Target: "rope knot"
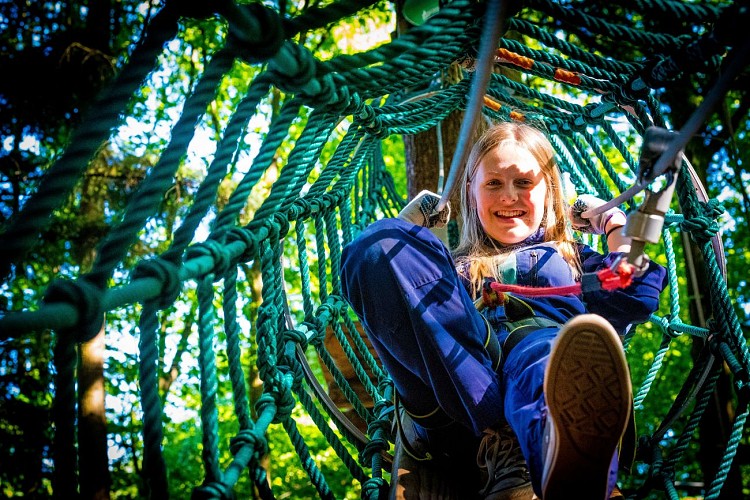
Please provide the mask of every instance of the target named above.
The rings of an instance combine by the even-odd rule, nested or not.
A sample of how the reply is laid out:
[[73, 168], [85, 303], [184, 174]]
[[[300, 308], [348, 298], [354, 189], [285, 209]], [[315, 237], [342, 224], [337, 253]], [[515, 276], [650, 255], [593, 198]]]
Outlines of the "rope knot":
[[611, 103], [623, 107], [629, 107], [637, 104], [638, 99], [647, 99], [650, 89], [640, 77], [635, 77], [621, 86], [617, 87], [613, 90], [602, 95], [601, 102]]
[[78, 281], [58, 280], [52, 283], [48, 288], [43, 299], [45, 303], [51, 304], [56, 303], [66, 303], [74, 307], [78, 314], [78, 320], [75, 325], [65, 329], [65, 335], [72, 335], [74, 340], [79, 343], [86, 342], [94, 338], [100, 331], [104, 323], [104, 310], [101, 302], [102, 290], [84, 278]]
[[273, 219], [274, 223], [278, 229], [274, 233], [280, 238], [281, 238], [288, 234], [290, 227], [290, 223], [289, 216], [285, 213], [279, 212], [273, 213]]
[[308, 342], [308, 338], [305, 332], [300, 329], [290, 329], [284, 331], [282, 335], [285, 342], [290, 341], [301, 346], [303, 350], [306, 349]]
[[375, 500], [388, 497], [389, 491], [389, 484], [381, 477], [374, 477], [365, 481], [362, 485], [361, 497], [365, 500]]
[[199, 257], [210, 256], [214, 262], [212, 269], [216, 276], [223, 276], [228, 271], [230, 264], [230, 260], [229, 255], [224, 246], [217, 241], [210, 239], [194, 245], [187, 249], [186, 254], [186, 259], [201, 258]]
[[268, 65], [268, 72], [273, 78], [277, 86], [282, 90], [294, 93], [299, 93], [304, 89], [305, 85], [311, 82], [315, 76], [316, 70], [313, 58], [308, 49], [295, 44], [288, 43], [282, 46], [277, 57], [271, 60]]
[[578, 115], [570, 122], [569, 126], [571, 130], [578, 132], [582, 132], [586, 130], [587, 122], [591, 121], [589, 117], [585, 115]]
[[285, 40], [285, 34], [280, 17], [275, 11], [264, 6], [260, 3], [238, 4], [237, 9], [244, 12], [244, 16], [255, 19], [259, 30], [251, 34], [245, 33], [238, 24], [250, 24], [232, 22], [231, 17], [238, 17], [231, 14], [225, 15], [229, 21], [229, 32], [227, 38], [227, 44], [239, 49], [238, 55], [250, 63], [258, 63], [265, 62], [279, 52]]
[[365, 125], [369, 125], [370, 121], [374, 119], [376, 115], [376, 113], [373, 107], [364, 103], [361, 108], [356, 111], [356, 118], [364, 122]]
[[391, 378], [389, 377], [384, 377], [378, 381], [378, 386], [377, 386], [380, 394], [386, 394], [387, 391], [393, 389], [393, 382]]
[[321, 328], [315, 323], [307, 321], [298, 326], [304, 327], [307, 332], [313, 332], [312, 336], [309, 338], [308, 343], [312, 345], [317, 348], [322, 344], [325, 338], [325, 328]]
[[337, 306], [329, 303], [324, 303], [319, 306], [315, 314], [316, 319], [319, 327], [325, 329], [328, 325], [332, 324], [337, 316], [338, 308]]
[[[286, 375], [278, 372], [270, 382], [270, 390], [263, 394], [266, 395], [273, 401], [276, 411], [272, 423], [280, 423], [290, 417], [296, 402], [291, 392], [293, 375]], [[259, 398], [258, 405], [263, 399]], [[268, 404], [267, 400], [264, 405]]]
[[345, 84], [337, 85], [334, 81], [332, 74], [327, 74], [318, 80], [321, 85], [319, 89], [314, 94], [310, 94], [311, 100], [310, 105], [314, 107], [321, 106], [329, 106], [335, 109], [346, 109], [350, 100], [350, 96], [348, 88]]
[[671, 321], [666, 317], [660, 317], [659, 320], [660, 326], [664, 334], [669, 336], [670, 338], [674, 339], [682, 335], [682, 332], [679, 331], [673, 326]]
[[237, 455], [244, 447], [251, 447], [254, 451], [254, 455], [256, 459], [267, 454], [269, 450], [268, 443], [266, 438], [256, 433], [254, 429], [243, 429], [235, 436], [230, 441], [230, 450], [233, 455]]
[[311, 208], [311, 203], [307, 199], [301, 198], [297, 198], [290, 207], [288, 213], [288, 218], [291, 220], [298, 220], [303, 219], [307, 217], [312, 213]]
[[599, 102], [601, 103], [590, 104], [586, 105], [583, 110], [583, 116], [587, 123], [594, 124], [598, 124], [607, 113], [616, 107], [615, 104], [608, 102]]
[[[383, 432], [377, 432], [377, 437], [373, 437], [365, 446], [361, 454], [361, 462], [364, 464], [370, 463], [375, 455], [389, 448], [389, 441], [382, 436]], [[368, 433], [372, 436], [375, 435], [369, 431], [373, 429], [376, 431], [383, 430], [383, 428], [390, 426], [390, 422], [386, 421], [377, 420], [370, 423], [368, 427]], [[382, 425], [378, 426], [373, 424], [377, 424], [382, 421]]]
[[384, 125], [382, 120], [380, 116], [375, 116], [367, 126], [366, 126], [368, 134], [380, 139], [386, 139], [390, 134], [390, 129]]
[[244, 243], [246, 248], [239, 258], [243, 263], [254, 259], [256, 253], [257, 241], [251, 232], [244, 228], [238, 227], [234, 227], [227, 232], [226, 237], [226, 242], [231, 243], [238, 241]]
[[710, 200], [708, 203], [698, 202], [701, 207], [703, 214], [689, 219], [685, 219], [680, 225], [681, 228], [691, 233], [694, 240], [700, 244], [707, 242], [719, 233], [720, 227], [717, 220], [724, 212], [724, 207], [716, 200]]
[[179, 267], [172, 262], [161, 258], [157, 258], [140, 262], [135, 268], [132, 275], [132, 280], [143, 278], [156, 278], [161, 284], [161, 292], [159, 297], [155, 299], [157, 304], [160, 309], [164, 309], [172, 305], [177, 298], [181, 290], [181, 281], [179, 275]]
[[349, 100], [346, 106], [342, 109], [341, 113], [343, 116], [354, 115], [358, 114], [364, 109], [365, 103], [356, 91], [355, 93], [349, 95]]
[[275, 399], [270, 393], [264, 392], [258, 399], [255, 405], [256, 411], [259, 415], [264, 413], [268, 407], [275, 417], [277, 412], [276, 409], [277, 408]]

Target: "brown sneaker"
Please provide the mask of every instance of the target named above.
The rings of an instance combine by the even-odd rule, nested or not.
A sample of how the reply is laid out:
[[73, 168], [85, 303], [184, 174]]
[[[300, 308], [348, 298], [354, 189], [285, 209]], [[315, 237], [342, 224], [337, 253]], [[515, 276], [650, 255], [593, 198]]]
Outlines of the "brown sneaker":
[[477, 457], [477, 464], [487, 481], [484, 488], [478, 493], [485, 500], [531, 500], [534, 495], [526, 462], [517, 439], [507, 422], [492, 429], [484, 430]]
[[590, 313], [573, 318], [563, 326], [553, 348], [545, 374], [544, 389], [548, 412], [544, 438], [544, 465], [542, 479], [543, 500], [593, 499], [602, 500], [607, 498], [610, 464], [628, 420], [632, 401], [632, 392], [628, 367], [620, 339], [612, 326], [602, 317]]

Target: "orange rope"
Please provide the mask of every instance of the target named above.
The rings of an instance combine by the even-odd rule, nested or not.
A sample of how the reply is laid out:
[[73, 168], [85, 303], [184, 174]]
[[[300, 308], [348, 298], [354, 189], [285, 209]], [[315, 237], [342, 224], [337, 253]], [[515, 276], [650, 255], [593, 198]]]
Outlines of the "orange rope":
[[497, 52], [497, 56], [501, 62], [507, 62], [526, 69], [530, 69], [534, 66], [535, 62], [533, 59], [515, 53], [503, 48], [499, 48]]
[[488, 107], [494, 111], [499, 111], [502, 106], [500, 103], [492, 99], [488, 96], [484, 95], [484, 105]]
[[554, 79], [561, 82], [567, 83], [578, 86], [581, 82], [581, 78], [577, 73], [559, 68], [555, 68]]

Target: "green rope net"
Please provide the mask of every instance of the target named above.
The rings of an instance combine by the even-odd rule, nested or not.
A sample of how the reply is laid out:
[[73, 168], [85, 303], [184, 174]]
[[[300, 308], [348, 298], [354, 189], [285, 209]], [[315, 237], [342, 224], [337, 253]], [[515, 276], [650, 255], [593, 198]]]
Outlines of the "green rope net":
[[[139, 303], [139, 381], [142, 412], [143, 470], [152, 498], [168, 497], [169, 477], [162, 454], [164, 418], [158, 385], [163, 314], [190, 285], [197, 295], [198, 310], [191, 310], [199, 333], [201, 455], [206, 477], [195, 481], [193, 493], [197, 498], [229, 498], [240, 477], [249, 475], [263, 499], [275, 497], [259, 460], [268, 452], [267, 429], [280, 423], [299, 456], [299, 463], [322, 498], [333, 497], [325, 475], [312, 456], [292, 414], [301, 411], [313, 421], [349, 474], [360, 483], [362, 498], [387, 497], [392, 442], [393, 388], [342, 299], [338, 271], [341, 249], [370, 221], [395, 215], [405, 202], [383, 161], [382, 148], [387, 138], [431, 130], [454, 111], [466, 108], [473, 75], [471, 63], [479, 44], [485, 4], [462, 0], [448, 1], [435, 16], [392, 42], [366, 52], [320, 61], [291, 40], [297, 34], [355, 14], [372, 3], [350, 0], [284, 19], [262, 5], [183, 6], [172, 1], [153, 19], [125, 69], [94, 106], [95, 114], [81, 125], [64, 155], [48, 171], [39, 189], [4, 230], [1, 263], [5, 273], [27, 253], [55, 209], [61, 205], [151, 69], [165, 43], [175, 38], [181, 17], [222, 16], [229, 25], [223, 48], [214, 54], [187, 101], [158, 162], [145, 177], [122, 218], [99, 247], [92, 270], [76, 280], [53, 282], [37, 310], [9, 314], [0, 320], [1, 340], [49, 329], [55, 330], [54, 485], [56, 496], [78, 492], [77, 452], [82, 436], [76, 432], [77, 348], [99, 332], [105, 312]], [[633, 14], [673, 16], [682, 33], [648, 33], [589, 14], [566, 2], [531, 0], [522, 9], [508, 14], [497, 50], [497, 62], [518, 72], [519, 79], [493, 72], [483, 100], [483, 121], [524, 120], [547, 128], [562, 167], [579, 191], [611, 200], [635, 181], [637, 140], [650, 125], [667, 126], [653, 89], [668, 87], [684, 74], [718, 72], [725, 53], [745, 37], [738, 26], [747, 26], [748, 12], [735, 5], [711, 6], [673, 0], [643, 0], [632, 3]], [[636, 497], [662, 490], [675, 499], [682, 462], [724, 363], [732, 370], [738, 407], [721, 465], [713, 477], [705, 478], [705, 499], [718, 497], [742, 438], [747, 415], [750, 356], [726, 288], [717, 220], [723, 209], [702, 197], [685, 173], [678, 180], [675, 210], [667, 214], [660, 262], [668, 267], [670, 283], [662, 308], [649, 327], [661, 336], [648, 372], [637, 376], [636, 413], [643, 409], [668, 352], [683, 334], [703, 338], [707, 345], [689, 373], [671, 383], [679, 391], [662, 424], [640, 438], [637, 465], [631, 473]], [[165, 253], [135, 266], [126, 285], [109, 285], [160, 203], [219, 84], [237, 59], [264, 64], [227, 124], [206, 175]], [[673, 234], [687, 232], [703, 253], [713, 318], [705, 327], [684, 323], [676, 264], [682, 254], [673, 248]], [[249, 169], [223, 207], [213, 204], [245, 130], [265, 97], [276, 88], [290, 96], [271, 124]], [[597, 34], [632, 45], [634, 60], [617, 61], [573, 45], [534, 22], [546, 16], [555, 19], [570, 35]], [[237, 224], [251, 192], [279, 155], [285, 163], [267, 196], [246, 225]], [[248, 318], [236, 288], [248, 264], [259, 266], [262, 281], [261, 304]], [[243, 360], [250, 321], [263, 395], [251, 402]], [[308, 359], [318, 358], [354, 415], [345, 418], [309, 367]], [[219, 438], [219, 414], [227, 414], [226, 404], [239, 425], [228, 444]], [[532, 78], [564, 90], [577, 99], [564, 100], [525, 85]], [[205, 242], [190, 243], [209, 212], [216, 214]], [[435, 83], [435, 76], [458, 66], [463, 74], [455, 83]], [[342, 368], [330, 353], [333, 345], [350, 361]], [[279, 151], [283, 140], [296, 133], [292, 151]], [[231, 401], [216, 395], [230, 386]], [[325, 146], [335, 151], [321, 161]], [[228, 446], [232, 460], [220, 458]], [[219, 373], [219, 366], [228, 366], [228, 376]]]

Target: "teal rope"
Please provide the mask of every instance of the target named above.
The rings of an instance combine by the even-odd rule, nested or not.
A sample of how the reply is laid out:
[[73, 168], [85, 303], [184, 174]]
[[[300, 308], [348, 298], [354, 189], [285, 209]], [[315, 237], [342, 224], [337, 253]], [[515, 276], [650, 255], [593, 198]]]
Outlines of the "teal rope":
[[[357, 357], [353, 348], [341, 329], [341, 325], [337, 322], [332, 322], [331, 326], [335, 336], [347, 356], [347, 358], [354, 369], [357, 376], [370, 396], [371, 396], [376, 403], [380, 398], [377, 388], [371, 382], [362, 364]], [[362, 342], [357, 348], [363, 353], [367, 351], [366, 346]], [[355, 343], [358, 336], [356, 330], [351, 331], [351, 337]], [[370, 416], [365, 413], [365, 420], [371, 420]]]
[[326, 247], [324, 233], [323, 220], [319, 211], [314, 216], [316, 250], [318, 265], [318, 292], [321, 303], [325, 303], [328, 297], [328, 282], [327, 277], [328, 275], [326, 253]]
[[676, 268], [676, 258], [673, 245], [672, 234], [665, 228], [662, 232], [662, 239], [664, 243], [665, 253], [667, 260], [667, 275], [669, 283], [670, 315], [669, 327], [673, 332], [672, 324], [675, 320], [679, 319], [680, 309], [679, 283]]
[[618, 175], [613, 166], [600, 146], [597, 140], [586, 130], [580, 132], [585, 139], [590, 150], [594, 152], [595, 156], [599, 159], [600, 163], [612, 182], [613, 182], [619, 193], [626, 191], [629, 187], [623, 179], [621, 175]]
[[677, 22], [697, 22], [710, 23], [717, 20], [721, 11], [720, 7], [715, 5], [698, 3], [690, 3], [668, 0], [635, 0], [638, 10], [648, 16], [663, 16], [668, 15]]
[[651, 366], [648, 371], [647, 375], [634, 399], [634, 410], [644, 410], [643, 403], [652, 385], [661, 366], [664, 358], [669, 348], [672, 339], [668, 335], [664, 335]]
[[299, 100], [293, 99], [285, 102], [276, 118], [272, 123], [268, 132], [261, 144], [259, 151], [250, 168], [231, 195], [226, 205], [217, 218], [213, 226], [212, 235], [218, 239], [234, 224], [239, 214], [244, 207], [253, 188], [274, 161], [274, 156], [287, 134], [292, 121], [298, 116], [301, 105]]
[[199, 317], [199, 356], [200, 376], [202, 441], [203, 445], [202, 454], [206, 475], [204, 481], [204, 485], [222, 480], [222, 473], [219, 462], [217, 393], [218, 387], [217, 370], [214, 351], [215, 347], [215, 336], [213, 329], [216, 319], [213, 303], [214, 296], [213, 281], [214, 275], [208, 274], [198, 283]]
[[295, 391], [304, 408], [308, 411], [313, 421], [322, 432], [327, 441], [337, 455], [342, 461], [352, 476], [360, 483], [366, 481], [368, 477], [334, 433], [325, 419], [314, 403], [307, 391], [301, 389]]
[[530, 0], [529, 5], [533, 8], [541, 10], [556, 19], [566, 21], [568, 27], [572, 32], [578, 27], [583, 27], [599, 33], [605, 33], [615, 40], [632, 42], [641, 46], [649, 46], [653, 49], [669, 49], [677, 43], [676, 37], [664, 34], [652, 33], [622, 25], [609, 22], [587, 14], [583, 11], [558, 4], [550, 0]]
[[245, 375], [242, 366], [242, 352], [240, 344], [241, 331], [237, 319], [237, 280], [238, 274], [236, 266], [231, 266], [224, 276], [223, 310], [227, 347], [227, 353], [229, 364], [229, 373], [233, 390], [235, 412], [239, 422], [240, 432], [252, 429], [252, 422], [247, 392]]
[[581, 139], [580, 134], [571, 134], [568, 136], [562, 136], [563, 141], [568, 145], [569, 150], [578, 152], [578, 156], [582, 161], [579, 162], [579, 168], [582, 170], [596, 190], [596, 195], [600, 198], [607, 199], [610, 195], [610, 190], [605, 183], [600, 171], [594, 164], [590, 155], [583, 154], [586, 149], [584, 144]]
[[[372, 420], [370, 413], [364, 405], [359, 399], [349, 383], [328, 352], [321, 343], [314, 343], [316, 350], [321, 360], [333, 377], [336, 383], [348, 401], [350, 401], [354, 410], [363, 420], [368, 421]], [[325, 337], [325, 331], [326, 325], [318, 326], [318, 332], [321, 337]]]
[[331, 118], [326, 111], [315, 111], [309, 118], [305, 129], [297, 140], [288, 160], [287, 166], [282, 171], [266, 199], [256, 213], [254, 219], [255, 223], [271, 217], [275, 213], [283, 211], [285, 204], [294, 199], [294, 195], [298, 194], [299, 190], [292, 187], [299, 182], [304, 183], [308, 177], [303, 173], [308, 165], [311, 169], [317, 154], [323, 146], [324, 138], [328, 136], [332, 129], [333, 125], [325, 122], [326, 117]]
[[714, 480], [711, 484], [705, 497], [707, 500], [719, 498], [722, 487], [728, 476], [733, 461], [742, 438], [743, 430], [749, 414], [748, 408], [747, 397], [744, 397], [738, 406], [730, 437], [726, 447], [724, 455], [716, 476]]
[[199, 187], [189, 212], [181, 226], [176, 230], [170, 249], [164, 253], [163, 258], [178, 260], [186, 247], [192, 241], [196, 230], [210, 208], [215, 198], [219, 185], [227, 173], [227, 168], [231, 163], [249, 121], [249, 117], [253, 116], [262, 97], [268, 93], [270, 85], [266, 78], [258, 77], [252, 83], [247, 94], [239, 104], [228, 124], [204, 180]]
[[289, 19], [283, 19], [282, 22], [284, 29], [285, 35], [288, 39], [303, 31], [311, 31], [320, 28], [322, 28], [331, 23], [352, 15], [365, 8], [376, 4], [377, 0], [347, 0], [330, 4], [323, 7], [313, 6], [305, 9], [299, 16]]
[[[601, 89], [612, 88], [617, 82], [622, 83], [625, 79], [622, 74], [604, 70], [604, 69], [586, 64], [576, 59], [563, 58], [550, 51], [532, 49], [520, 42], [512, 39], [503, 38], [499, 42], [499, 47], [507, 49], [511, 51], [532, 59], [536, 62], [542, 62], [555, 68], [559, 68], [578, 73], [582, 76], [585, 88], [591, 89], [596, 87], [595, 81], [585, 76], [588, 75], [602, 81], [601, 83], [607, 86]], [[554, 73], [544, 72], [550, 76], [550, 80]], [[555, 37], [554, 40], [560, 40]]]
[[309, 207], [313, 202], [319, 206], [319, 199], [324, 196], [326, 192], [330, 187], [333, 180], [342, 174], [351, 162], [352, 153], [356, 153], [356, 149], [361, 144], [361, 140], [365, 133], [364, 128], [352, 126], [339, 144], [331, 159], [310, 188], [305, 196], [298, 201], [304, 201]]
[[329, 499], [334, 500], [334, 497], [327, 483], [323, 474], [312, 458], [309, 449], [304, 440], [300, 435], [294, 420], [292, 419], [284, 419], [282, 425], [289, 436], [290, 440], [300, 459], [300, 464], [310, 478], [321, 499]]
[[341, 286], [339, 272], [341, 260], [341, 241], [338, 236], [338, 232], [337, 215], [335, 209], [337, 205], [333, 205], [327, 212], [324, 219], [325, 223], [326, 237], [329, 244], [329, 249], [331, 276], [331, 293], [337, 295], [341, 295]]
[[576, 162], [563, 140], [557, 135], [547, 135], [557, 154], [558, 163], [563, 171], [571, 174], [571, 179], [575, 186], [577, 193], [581, 194], [585, 193], [589, 193], [593, 190], [589, 178], [584, 176], [576, 166]]
[[[471, 2], [464, 0], [453, 0], [446, 5], [425, 24], [411, 28], [389, 43], [368, 51], [352, 55], [346, 54], [340, 55], [319, 64], [319, 70], [324, 73], [333, 72], [343, 73], [351, 70], [392, 60], [408, 51], [425, 46], [432, 36], [438, 33], [447, 26], [455, 25], [454, 30], [462, 24], [466, 26], [473, 21], [472, 16], [476, 7]], [[380, 95], [387, 95], [384, 91]], [[433, 40], [432, 45], [436, 45]]]
[[147, 29], [142, 41], [131, 54], [129, 63], [116, 79], [97, 98], [75, 132], [70, 145], [60, 159], [48, 169], [36, 192], [24, 205], [23, 210], [4, 228], [3, 235], [4, 244], [0, 248], [0, 278], [4, 278], [11, 262], [19, 261], [38, 240], [37, 236], [49, 222], [53, 210], [62, 204], [101, 144], [110, 136], [112, 128], [119, 122], [121, 112], [153, 67], [156, 59], [166, 41], [174, 38], [177, 32], [177, 13], [172, 9], [164, 8], [156, 15]]
[[[256, 339], [257, 343], [258, 360], [257, 364], [260, 377], [264, 384], [264, 393], [274, 394], [281, 382], [277, 367], [277, 353], [276, 342], [280, 313], [273, 305], [273, 299], [275, 292], [272, 285], [274, 281], [275, 263], [273, 259], [274, 253], [269, 240], [273, 237], [270, 233], [267, 238], [260, 239], [259, 253], [261, 261], [261, 272], [263, 284], [261, 293], [263, 300], [258, 310], [257, 329]], [[277, 411], [274, 416], [274, 422], [278, 422], [280, 418]], [[268, 404], [272, 403], [276, 404], [276, 400], [272, 399]]]
[[159, 357], [157, 331], [158, 325], [158, 305], [153, 301], [149, 301], [144, 304], [139, 321], [139, 349], [140, 355], [139, 374], [143, 415], [143, 471], [151, 498], [169, 498], [166, 466], [161, 451], [163, 437], [162, 420], [162, 407], [159, 392]]
[[570, 61], [579, 61], [591, 67], [616, 74], [633, 74], [642, 64], [624, 62], [606, 58], [599, 56], [592, 52], [584, 50], [541, 29], [540, 27], [525, 19], [515, 17], [508, 20], [509, 30], [514, 30], [527, 35], [542, 42], [548, 46], [554, 47], [570, 57]]
[[232, 57], [225, 52], [219, 52], [211, 60], [204, 74], [197, 84], [195, 91], [186, 101], [183, 113], [173, 129], [170, 143], [149, 175], [142, 183], [129, 205], [121, 223], [111, 232], [100, 246], [92, 270], [89, 274], [92, 282], [102, 288], [118, 263], [122, 261], [130, 245], [137, 239], [138, 233], [152, 213], [156, 211], [164, 192], [171, 184], [175, 173], [194, 133], [195, 121], [203, 113], [214, 96], [222, 75], [228, 71], [232, 63]]
[[387, 374], [382, 369], [375, 358], [370, 352], [365, 343], [363, 337], [359, 333], [352, 318], [347, 315], [345, 311], [342, 311], [342, 319], [346, 328], [350, 335], [354, 340], [354, 344], [358, 351], [359, 355], [363, 357], [367, 366], [373, 373], [376, 380], [383, 380], [387, 378]]
[[307, 255], [307, 247], [305, 231], [305, 225], [303, 221], [298, 219], [295, 226], [298, 258], [301, 282], [301, 287], [303, 309], [306, 318], [312, 318], [314, 309], [310, 285], [310, 270]]

